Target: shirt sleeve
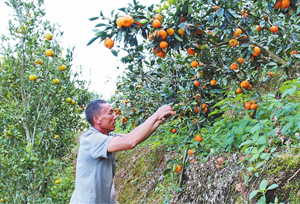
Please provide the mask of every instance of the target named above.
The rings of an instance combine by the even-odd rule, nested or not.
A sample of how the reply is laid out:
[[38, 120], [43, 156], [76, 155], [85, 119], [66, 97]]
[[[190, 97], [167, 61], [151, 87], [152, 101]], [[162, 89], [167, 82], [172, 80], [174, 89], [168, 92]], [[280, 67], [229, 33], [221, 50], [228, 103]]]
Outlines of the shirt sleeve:
[[89, 142], [89, 149], [91, 156], [95, 159], [108, 158], [108, 157], [110, 153], [107, 152], [108, 145], [110, 141], [114, 136], [109, 136], [102, 134], [93, 134], [90, 139]]
[[118, 133], [111, 132], [110, 131], [109, 136], [122, 137], [122, 134]]

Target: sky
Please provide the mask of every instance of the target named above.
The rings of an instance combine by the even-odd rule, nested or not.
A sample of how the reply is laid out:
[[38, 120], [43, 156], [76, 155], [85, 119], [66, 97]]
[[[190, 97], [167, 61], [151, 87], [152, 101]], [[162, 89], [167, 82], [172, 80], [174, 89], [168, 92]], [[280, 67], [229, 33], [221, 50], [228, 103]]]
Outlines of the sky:
[[[73, 66], [72, 69], [76, 70], [81, 65], [83, 68], [83, 74], [82, 78], [91, 82], [89, 90], [103, 95], [103, 99], [109, 99], [110, 96], [113, 95], [116, 88], [115, 84], [117, 80], [117, 76], [122, 75], [125, 66], [120, 62], [119, 58], [114, 56], [109, 49], [105, 48], [102, 41], [100, 44], [96, 40], [93, 44], [86, 46], [90, 39], [94, 37], [94, 32], [92, 31], [95, 27], [94, 26], [101, 21], [89, 21], [89, 17], [99, 16], [101, 9], [105, 17], [106, 16], [110, 17], [111, 10], [127, 6], [128, 3], [134, 4], [132, 0], [61, 0], [45, 0], [45, 8], [46, 14], [43, 20], [49, 20], [52, 25], [56, 23], [61, 26], [59, 30], [64, 31], [64, 35], [60, 40], [64, 49], [75, 46]], [[8, 21], [11, 18], [10, 15], [12, 11], [4, 4], [4, 0], [0, 0], [0, 37], [3, 34], [7, 35]], [[139, 0], [137, 1], [147, 6], [161, 2], [159, 0], [148, 1], [146, 0]], [[120, 66], [120, 69], [115, 68]]]

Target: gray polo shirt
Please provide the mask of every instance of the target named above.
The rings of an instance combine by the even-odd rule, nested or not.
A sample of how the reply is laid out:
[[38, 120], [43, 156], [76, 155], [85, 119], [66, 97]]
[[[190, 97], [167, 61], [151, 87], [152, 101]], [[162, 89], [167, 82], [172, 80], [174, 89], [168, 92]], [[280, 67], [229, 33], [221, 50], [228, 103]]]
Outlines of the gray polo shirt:
[[75, 189], [72, 196], [70, 203], [114, 203], [115, 201], [111, 199], [111, 194], [113, 182], [113, 178], [115, 173], [116, 165], [115, 159], [112, 153], [107, 152], [107, 148], [110, 141], [114, 136], [121, 136], [121, 134], [115, 134], [113, 133], [108, 136], [103, 134], [95, 129], [91, 127], [92, 128], [80, 137], [80, 144], [77, 161], [76, 170], [76, 174]]

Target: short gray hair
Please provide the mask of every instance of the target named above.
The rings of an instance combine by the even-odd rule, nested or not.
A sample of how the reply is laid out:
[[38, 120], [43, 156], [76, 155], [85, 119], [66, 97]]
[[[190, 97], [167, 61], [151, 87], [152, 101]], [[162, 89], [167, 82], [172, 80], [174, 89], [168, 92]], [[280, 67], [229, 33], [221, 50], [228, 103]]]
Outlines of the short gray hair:
[[89, 122], [92, 127], [94, 125], [93, 121], [93, 117], [98, 114], [101, 110], [102, 108], [101, 104], [104, 104], [108, 102], [102, 99], [97, 99], [92, 101], [87, 105], [86, 111], [85, 112], [87, 121]]

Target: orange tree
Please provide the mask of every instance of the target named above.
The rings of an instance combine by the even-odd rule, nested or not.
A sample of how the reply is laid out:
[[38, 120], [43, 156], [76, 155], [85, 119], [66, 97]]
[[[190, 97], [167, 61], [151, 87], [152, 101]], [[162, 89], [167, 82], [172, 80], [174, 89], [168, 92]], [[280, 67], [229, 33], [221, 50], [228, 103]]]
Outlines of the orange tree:
[[[118, 13], [112, 12], [111, 18], [103, 16], [101, 11], [99, 17], [93, 17], [89, 20], [107, 20], [96, 24], [95, 37], [89, 41], [88, 45], [98, 40], [109, 42], [105, 44], [116, 57], [121, 50], [128, 54], [120, 59], [127, 67], [125, 76], [121, 77], [118, 83], [116, 93], [112, 98], [117, 107], [116, 111], [120, 116], [120, 122], [125, 127], [129, 125], [135, 126], [144, 120], [144, 116], [148, 117], [157, 107], [164, 103], [173, 105], [177, 113], [176, 117], [168, 122], [170, 133], [173, 128], [177, 129], [175, 134], [186, 135], [177, 138], [172, 134], [166, 134], [168, 144], [175, 142], [182, 148], [192, 143], [201, 147], [200, 143], [194, 140], [195, 135], [200, 132], [202, 127], [212, 125], [224, 112], [219, 110], [217, 103], [227, 97], [229, 93], [234, 92], [238, 94], [243, 93], [243, 98], [231, 105], [243, 107], [245, 102], [253, 100], [252, 104], [248, 102], [245, 107], [254, 119], [262, 97], [258, 91], [260, 87], [267, 86], [270, 77], [280, 75], [279, 82], [296, 78], [299, 68], [299, 56], [297, 48], [299, 47], [299, 15], [300, 7], [295, 0], [280, 1], [279, 8], [276, 0], [268, 1], [183, 1], [169, 0], [168, 5], [161, 6], [153, 5], [146, 7], [134, 1], [125, 8], [120, 8]], [[274, 88], [280, 98], [279, 85]]]
[[72, 178], [73, 172], [68, 173], [70, 178], [63, 172], [70, 166], [72, 158], [70, 154], [75, 144], [75, 136], [85, 128], [86, 123], [83, 119], [82, 114], [86, 105], [93, 95], [87, 91], [87, 81], [78, 80], [78, 73], [72, 73], [71, 69], [73, 56], [73, 49], [63, 50], [58, 40], [62, 33], [58, 30], [56, 25], [52, 25], [47, 21], [41, 20], [45, 13], [42, 7], [44, 1], [18, 1], [12, 0], [5, 3], [14, 9], [14, 19], [9, 21], [10, 36], [2, 38], [0, 67], [1, 71], [0, 102], [1, 133], [0, 146], [0, 166], [1, 170], [0, 193], [1, 201], [9, 203], [46, 203], [50, 202], [59, 203], [69, 201], [73, 183], [67, 179]]

